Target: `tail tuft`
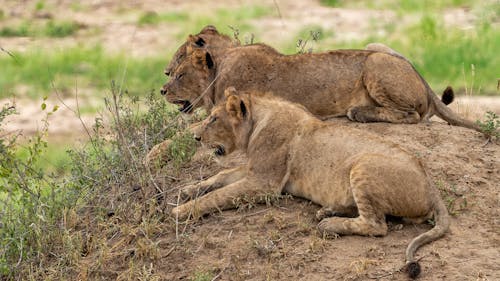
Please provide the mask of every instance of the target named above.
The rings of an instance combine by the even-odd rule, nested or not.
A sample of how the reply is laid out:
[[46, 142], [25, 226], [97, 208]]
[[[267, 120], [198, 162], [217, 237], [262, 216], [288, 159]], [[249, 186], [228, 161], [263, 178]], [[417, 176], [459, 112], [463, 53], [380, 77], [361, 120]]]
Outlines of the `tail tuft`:
[[454, 101], [454, 92], [451, 86], [448, 86], [443, 92], [441, 99], [442, 102], [446, 105], [448, 105]]
[[407, 264], [407, 270], [408, 274], [411, 279], [414, 279], [418, 277], [421, 271], [421, 268], [418, 262], [414, 261]]

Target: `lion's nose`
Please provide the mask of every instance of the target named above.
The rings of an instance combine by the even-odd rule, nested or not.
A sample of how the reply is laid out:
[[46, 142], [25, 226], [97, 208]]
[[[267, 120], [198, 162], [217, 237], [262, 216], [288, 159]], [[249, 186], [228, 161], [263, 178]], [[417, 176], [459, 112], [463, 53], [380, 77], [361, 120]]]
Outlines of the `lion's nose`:
[[201, 136], [199, 136], [195, 135], [194, 138], [196, 141], [201, 141]]
[[165, 86], [163, 86], [160, 91], [161, 95], [166, 95], [167, 94], [167, 90]]

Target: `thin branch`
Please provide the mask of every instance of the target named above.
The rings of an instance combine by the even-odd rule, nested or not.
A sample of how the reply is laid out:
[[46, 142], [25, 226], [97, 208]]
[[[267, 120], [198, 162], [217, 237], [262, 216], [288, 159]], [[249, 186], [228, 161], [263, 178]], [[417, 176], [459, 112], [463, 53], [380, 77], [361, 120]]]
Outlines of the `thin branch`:
[[4, 52], [5, 53], [10, 56], [10, 57], [14, 59], [14, 61], [18, 62], [18, 60], [16, 56], [14, 54], [0, 46], [0, 51]]
[[279, 18], [283, 28], [285, 27], [285, 24], [280, 10], [279, 6], [276, 1], [277, 0], [273, 0], [273, 2], [275, 6], [278, 13]]

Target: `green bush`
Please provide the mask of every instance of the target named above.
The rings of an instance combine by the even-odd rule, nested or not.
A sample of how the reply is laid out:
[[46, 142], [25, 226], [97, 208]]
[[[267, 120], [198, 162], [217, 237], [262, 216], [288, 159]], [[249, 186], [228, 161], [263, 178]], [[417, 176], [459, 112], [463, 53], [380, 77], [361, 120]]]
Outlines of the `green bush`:
[[[165, 101], [161, 96], [152, 92], [143, 99], [129, 94], [113, 84], [110, 95], [105, 99], [105, 110], [100, 117], [96, 118], [94, 126], [86, 129], [88, 134], [89, 142], [82, 147], [68, 151], [69, 159], [66, 164], [70, 172], [58, 178], [53, 177], [40, 165], [48, 146], [45, 140], [48, 124], [45, 119], [43, 129], [25, 144], [20, 144], [15, 135], [9, 135], [0, 130], [0, 280], [21, 279], [47, 279], [46, 267], [51, 265], [72, 267], [88, 250], [81, 233], [75, 229], [78, 220], [88, 221], [93, 226], [115, 214], [120, 217], [133, 220], [135, 210], [155, 210], [162, 194], [148, 167], [143, 164], [144, 157], [154, 145], [168, 138], [174, 138], [174, 145], [170, 152], [172, 160], [164, 174], [177, 173], [179, 168], [191, 158], [195, 148], [193, 139], [187, 134], [181, 133], [187, 125], [182, 119], [178, 118], [179, 112]], [[14, 107], [4, 107], [0, 112], [0, 125], [6, 116], [14, 113]], [[44, 101], [41, 108], [46, 110], [49, 117], [58, 108], [48, 109]], [[58, 280], [64, 270], [55, 272]], [[25, 151], [24, 156], [19, 155], [20, 148]], [[150, 215], [154, 217], [158, 215], [154, 212]], [[133, 224], [141, 224], [135, 220]]]
[[500, 119], [498, 115], [491, 111], [487, 111], [489, 112], [486, 112], [486, 117], [484, 121], [479, 121], [481, 120], [476, 121], [477, 124], [483, 131], [488, 140], [496, 141], [496, 140], [500, 139]]
[[[61, 233], [55, 222], [59, 217], [61, 211], [67, 201], [61, 187], [57, 181], [49, 176], [37, 165], [44, 153], [47, 143], [44, 139], [47, 133], [48, 125], [45, 118], [43, 129], [36, 135], [30, 138], [26, 145], [27, 156], [22, 158], [17, 157], [17, 152], [20, 148], [17, 139], [17, 135], [11, 135], [4, 132], [0, 129], [0, 279], [4, 280], [11, 277], [20, 266], [21, 262], [34, 256], [43, 251], [53, 251], [52, 244], [47, 242]], [[13, 107], [3, 107], [0, 112], [0, 126], [5, 117], [15, 112]], [[58, 109], [54, 108], [46, 115], [50, 115]]]

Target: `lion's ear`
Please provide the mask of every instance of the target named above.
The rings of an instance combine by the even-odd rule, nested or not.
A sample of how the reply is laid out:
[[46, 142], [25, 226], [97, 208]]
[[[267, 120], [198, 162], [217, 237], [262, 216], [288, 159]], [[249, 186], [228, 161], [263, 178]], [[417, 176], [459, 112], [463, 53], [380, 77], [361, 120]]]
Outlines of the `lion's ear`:
[[204, 47], [206, 44], [205, 40], [199, 36], [197, 35], [189, 35], [187, 41], [192, 47], [199, 48]]
[[201, 50], [195, 50], [192, 54], [192, 59], [193, 65], [199, 69], [204, 69], [208, 70], [213, 69], [214, 65], [214, 63], [211, 56], [207, 51]]
[[237, 95], [237, 91], [236, 91], [235, 87], [231, 86], [232, 87], [227, 87], [224, 92], [224, 93], [226, 100], [229, 96], [233, 95]]
[[204, 27], [200, 32], [200, 34], [218, 34], [218, 32], [215, 26], [211, 25], [208, 25]]
[[243, 120], [247, 115], [247, 107], [243, 100], [238, 96], [236, 95], [230, 95], [227, 97], [226, 106], [226, 110], [230, 116], [239, 120]]

